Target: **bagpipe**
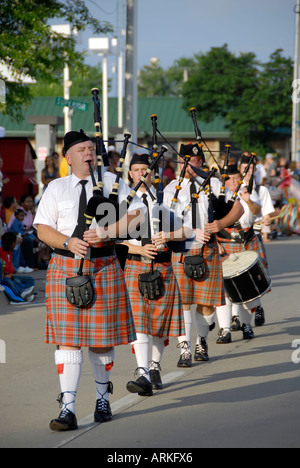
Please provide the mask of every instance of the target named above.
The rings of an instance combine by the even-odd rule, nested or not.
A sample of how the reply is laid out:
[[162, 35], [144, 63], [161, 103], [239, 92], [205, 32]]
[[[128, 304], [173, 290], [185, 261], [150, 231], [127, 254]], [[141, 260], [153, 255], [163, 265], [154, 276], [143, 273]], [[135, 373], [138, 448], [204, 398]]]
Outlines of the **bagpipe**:
[[[84, 215], [86, 222], [86, 231], [90, 228], [94, 217], [99, 225], [102, 220], [106, 220], [105, 226], [116, 223], [124, 213], [124, 211], [118, 202], [119, 183], [122, 176], [123, 169], [122, 168], [125, 159], [127, 147], [131, 136], [128, 132], [124, 134], [124, 142], [117, 171], [117, 175], [111, 192], [108, 197], [104, 197], [104, 187], [102, 169], [105, 166], [109, 166], [109, 162], [103, 139], [102, 132], [99, 91], [96, 87], [91, 90], [93, 96], [94, 108], [94, 119], [95, 133], [94, 133], [96, 152], [98, 181], [96, 181], [94, 169], [90, 160], [89, 165], [89, 169], [93, 185], [93, 195], [88, 202]], [[83, 275], [83, 267], [85, 258], [82, 258], [80, 264], [77, 276], [66, 279], [66, 295], [69, 302], [74, 306], [80, 308], [86, 307], [91, 304], [94, 298], [94, 290], [91, 278], [87, 275]], [[122, 269], [124, 269], [128, 249], [125, 245], [115, 244], [115, 251]]]

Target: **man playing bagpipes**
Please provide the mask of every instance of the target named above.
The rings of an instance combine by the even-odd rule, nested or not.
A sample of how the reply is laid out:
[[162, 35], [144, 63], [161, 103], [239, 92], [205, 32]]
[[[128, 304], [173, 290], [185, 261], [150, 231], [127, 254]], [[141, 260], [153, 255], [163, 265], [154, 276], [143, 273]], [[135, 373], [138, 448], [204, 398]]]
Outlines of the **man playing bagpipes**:
[[[125, 277], [131, 303], [137, 335], [137, 339], [132, 345], [138, 366], [136, 370], [137, 380], [127, 382], [127, 391], [145, 396], [152, 396], [153, 389], [162, 389], [162, 383], [160, 373], [160, 365], [165, 346], [168, 342], [168, 337], [177, 337], [184, 333], [184, 319], [181, 299], [176, 278], [172, 269], [171, 252], [167, 246], [169, 241], [173, 240], [175, 245], [193, 235], [189, 225], [184, 225], [181, 219], [176, 219], [171, 231], [168, 223], [172, 215], [167, 207], [163, 205], [159, 205], [152, 182], [153, 171], [146, 175], [150, 159], [146, 154], [134, 154], [130, 163], [129, 176], [135, 187], [143, 177], [145, 181], [136, 193], [143, 201], [147, 207], [148, 215], [140, 240], [129, 240], [126, 244], [129, 248], [125, 270]], [[149, 366], [149, 336], [152, 336], [152, 355]], [[159, 214], [158, 209], [161, 209], [161, 221]]]
[[186, 205], [191, 204], [192, 222], [196, 240], [189, 252], [185, 254], [175, 253], [172, 258], [173, 267], [179, 286], [183, 302], [186, 332], [179, 339], [179, 346], [181, 350], [181, 355], [177, 365], [181, 367], [190, 367], [192, 363], [191, 343], [192, 319], [191, 305], [196, 305], [197, 342], [194, 357], [195, 361], [205, 361], [209, 359], [208, 352], [207, 339], [209, 332], [214, 327], [214, 307], [223, 304], [225, 299], [222, 277], [222, 264], [214, 234], [239, 219], [244, 210], [237, 199], [229, 213], [214, 220], [212, 214], [212, 194], [217, 198], [220, 193], [221, 182], [215, 177], [210, 178], [210, 184], [195, 197], [195, 192], [199, 192], [198, 187], [205, 182], [204, 176], [198, 176], [196, 170], [201, 170], [206, 160], [200, 144], [181, 145], [180, 155], [189, 160], [185, 173], [180, 175], [180, 190], [178, 190], [178, 200], [174, 195], [179, 182], [174, 180], [164, 189], [165, 199], [170, 207], [176, 198], [175, 208], [177, 213], [183, 213]]
[[[75, 413], [75, 402], [83, 358], [82, 348], [88, 347], [96, 384], [96, 406], [94, 416], [95, 422], [105, 422], [111, 420], [112, 416], [109, 401], [109, 393], [112, 393], [112, 384], [109, 379], [114, 359], [114, 347], [132, 342], [136, 337], [129, 297], [120, 264], [115, 254], [114, 235], [110, 235], [109, 226], [103, 239], [99, 238], [99, 231], [94, 218], [95, 212], [89, 213], [89, 207], [97, 208], [99, 199], [111, 206], [108, 199], [117, 176], [109, 172], [103, 174], [98, 160], [98, 173], [96, 172], [97, 162], [94, 146], [90, 138], [81, 130], [68, 132], [63, 139], [66, 159], [72, 170], [72, 175], [54, 181], [50, 183], [40, 202], [35, 220], [38, 236], [43, 242], [54, 249], [47, 274], [46, 293], [47, 320], [45, 338], [46, 343], [56, 344], [55, 361], [60, 382], [61, 392], [58, 400], [62, 409], [58, 418], [51, 421], [50, 428], [55, 431], [78, 429]], [[122, 229], [126, 234], [130, 222], [146, 210], [138, 198], [134, 197], [126, 217], [119, 220], [115, 218], [113, 224], [113, 230], [117, 237]], [[120, 179], [118, 197], [119, 203], [126, 200], [129, 193], [129, 187]], [[94, 185], [93, 178], [103, 187], [103, 196], [96, 197], [94, 190], [99, 191]], [[87, 232], [86, 219], [90, 219], [91, 227]], [[104, 180], [100, 181], [101, 173]], [[81, 269], [81, 276], [77, 273]]]
[[[244, 209], [244, 213], [235, 225], [223, 229], [218, 232], [217, 239], [221, 248], [222, 258], [224, 261], [232, 254], [236, 254], [245, 250], [250, 250], [258, 253], [263, 260], [264, 255], [261, 243], [255, 233], [253, 227], [256, 217], [260, 214], [261, 208], [261, 203], [257, 192], [250, 188], [250, 182], [253, 172], [253, 166], [249, 156], [244, 156], [241, 160], [241, 166], [235, 163], [228, 165], [228, 174], [226, 197], [228, 203], [234, 193], [238, 195]], [[217, 343], [222, 344], [231, 342], [231, 325], [232, 317], [239, 317], [242, 323], [243, 339], [252, 339], [254, 335], [251, 322], [253, 317], [252, 308], [259, 304], [258, 301], [240, 304], [233, 304], [226, 296], [226, 305], [216, 308], [217, 316], [220, 328], [219, 336]], [[243, 178], [241, 172], [244, 176]]]

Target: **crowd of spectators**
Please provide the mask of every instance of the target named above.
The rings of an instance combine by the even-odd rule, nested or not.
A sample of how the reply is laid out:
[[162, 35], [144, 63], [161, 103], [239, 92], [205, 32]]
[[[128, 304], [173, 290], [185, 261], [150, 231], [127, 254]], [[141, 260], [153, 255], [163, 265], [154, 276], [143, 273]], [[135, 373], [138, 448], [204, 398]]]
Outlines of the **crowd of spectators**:
[[[15, 304], [32, 302], [35, 298], [34, 287], [35, 289], [35, 281], [32, 275], [34, 271], [47, 269], [51, 254], [50, 248], [39, 241], [33, 225], [36, 207], [36, 200], [32, 195], [27, 193], [23, 195], [17, 200], [14, 194], [8, 193], [5, 187], [7, 180], [2, 171], [3, 161], [0, 154], [0, 285], [9, 299], [11, 304]], [[45, 163], [45, 167], [42, 171], [41, 178], [43, 185], [43, 193], [47, 188], [49, 182], [59, 177], [61, 173], [67, 176], [68, 170], [61, 171], [59, 158], [57, 153], [53, 153], [52, 155], [47, 157]]]

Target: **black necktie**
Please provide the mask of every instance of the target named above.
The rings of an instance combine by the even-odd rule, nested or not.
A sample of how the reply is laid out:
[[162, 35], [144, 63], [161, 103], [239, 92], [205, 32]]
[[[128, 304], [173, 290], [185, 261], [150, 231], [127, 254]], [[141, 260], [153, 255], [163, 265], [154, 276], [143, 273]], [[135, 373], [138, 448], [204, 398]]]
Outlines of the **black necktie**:
[[80, 183], [82, 187], [82, 189], [79, 202], [79, 208], [77, 225], [74, 232], [72, 237], [77, 237], [83, 240], [83, 236], [86, 229], [86, 219], [84, 215], [87, 205], [87, 198], [85, 185], [89, 182], [86, 180], [82, 180], [78, 183]]
[[147, 215], [146, 213], [147, 219], [147, 231], [146, 233], [147, 237], [143, 237], [142, 240], [142, 244], [143, 246], [147, 244], [151, 243], [151, 229], [150, 220], [149, 207], [147, 199], [147, 194], [145, 193], [141, 196], [143, 203], [146, 205], [147, 209]]
[[[192, 204], [192, 223], [193, 229], [199, 228], [199, 219], [198, 204], [198, 200], [196, 199]], [[194, 198], [193, 195], [197, 193], [195, 182], [195, 179], [191, 179], [190, 190], [191, 200], [192, 202]]]

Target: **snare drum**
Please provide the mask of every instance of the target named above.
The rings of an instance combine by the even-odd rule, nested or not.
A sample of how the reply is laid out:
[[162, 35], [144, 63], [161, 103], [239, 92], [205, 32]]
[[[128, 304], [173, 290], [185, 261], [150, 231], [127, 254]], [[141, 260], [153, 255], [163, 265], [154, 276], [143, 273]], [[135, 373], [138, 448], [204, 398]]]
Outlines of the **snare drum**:
[[222, 264], [223, 271], [224, 287], [227, 295], [231, 302], [239, 304], [249, 302], [262, 296], [270, 290], [272, 282], [257, 252], [253, 251], [242, 251], [231, 255]]

